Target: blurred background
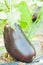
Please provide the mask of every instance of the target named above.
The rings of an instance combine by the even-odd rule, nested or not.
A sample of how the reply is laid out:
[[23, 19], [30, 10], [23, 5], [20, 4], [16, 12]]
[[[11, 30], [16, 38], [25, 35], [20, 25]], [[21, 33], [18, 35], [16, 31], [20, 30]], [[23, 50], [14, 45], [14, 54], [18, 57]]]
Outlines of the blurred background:
[[19, 23], [22, 29], [27, 37], [30, 41], [31, 41], [32, 45], [33, 43], [36, 49], [37, 55], [38, 56], [43, 54], [43, 0], [0, 0], [0, 58], [1, 56], [2, 55], [7, 52], [6, 51], [4, 44], [3, 35], [4, 27], [7, 23], [8, 24], [12, 27], [13, 27], [15, 22], [18, 24]]

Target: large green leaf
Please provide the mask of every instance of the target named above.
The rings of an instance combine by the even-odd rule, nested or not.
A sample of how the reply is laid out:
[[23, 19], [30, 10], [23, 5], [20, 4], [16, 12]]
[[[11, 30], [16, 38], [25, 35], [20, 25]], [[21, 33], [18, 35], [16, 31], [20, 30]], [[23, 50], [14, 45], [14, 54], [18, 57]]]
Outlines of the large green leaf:
[[23, 30], [27, 31], [31, 28], [32, 22], [32, 15], [28, 6], [26, 2], [24, 1], [20, 2], [20, 3], [15, 5], [15, 9], [16, 7], [20, 12], [21, 13], [19, 22], [21, 27], [23, 28]]

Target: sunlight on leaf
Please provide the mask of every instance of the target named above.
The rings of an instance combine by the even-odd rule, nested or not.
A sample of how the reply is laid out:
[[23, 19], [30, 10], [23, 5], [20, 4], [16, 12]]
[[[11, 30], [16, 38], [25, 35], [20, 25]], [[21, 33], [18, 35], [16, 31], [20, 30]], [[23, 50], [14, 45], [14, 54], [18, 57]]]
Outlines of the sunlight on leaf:
[[28, 31], [30, 29], [32, 22], [32, 16], [30, 11], [28, 7], [26, 2], [24, 1], [22, 1], [22, 2], [16, 5], [15, 4], [15, 8], [17, 8], [21, 13], [19, 22], [21, 27], [26, 31]]

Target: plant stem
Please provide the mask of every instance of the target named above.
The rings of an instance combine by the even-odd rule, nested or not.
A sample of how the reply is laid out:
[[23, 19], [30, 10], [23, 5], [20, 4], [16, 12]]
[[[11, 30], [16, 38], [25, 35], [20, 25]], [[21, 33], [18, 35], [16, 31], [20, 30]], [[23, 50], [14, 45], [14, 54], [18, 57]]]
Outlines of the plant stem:
[[4, 0], [6, 6], [8, 10], [9, 12], [10, 10], [10, 9], [6, 2], [6, 0]]

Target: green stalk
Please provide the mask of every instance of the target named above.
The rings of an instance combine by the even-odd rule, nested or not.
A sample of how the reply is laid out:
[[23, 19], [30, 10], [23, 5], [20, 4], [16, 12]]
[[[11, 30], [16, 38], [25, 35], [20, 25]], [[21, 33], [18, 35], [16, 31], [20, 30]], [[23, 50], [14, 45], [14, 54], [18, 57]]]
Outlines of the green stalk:
[[10, 8], [7, 4], [6, 0], [4, 0], [6, 6], [8, 10], [9, 12], [10, 10]]

